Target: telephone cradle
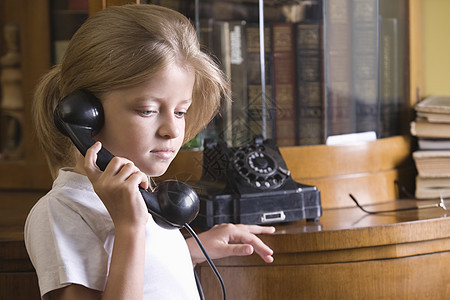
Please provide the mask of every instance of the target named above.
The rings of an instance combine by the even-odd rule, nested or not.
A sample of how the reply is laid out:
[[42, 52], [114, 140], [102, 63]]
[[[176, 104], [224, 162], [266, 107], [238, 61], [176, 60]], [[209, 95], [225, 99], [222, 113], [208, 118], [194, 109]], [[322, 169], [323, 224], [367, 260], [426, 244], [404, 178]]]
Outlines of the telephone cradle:
[[290, 222], [304, 219], [317, 222], [322, 214], [320, 190], [315, 186], [301, 184], [293, 180], [278, 148], [272, 140], [265, 140], [260, 136], [256, 136], [250, 144], [238, 147], [228, 147], [222, 143], [211, 140], [205, 140], [203, 159], [203, 173], [201, 179], [192, 186], [200, 198], [200, 211], [193, 223], [201, 227], [208, 228], [221, 223], [250, 224], [268, 224]]

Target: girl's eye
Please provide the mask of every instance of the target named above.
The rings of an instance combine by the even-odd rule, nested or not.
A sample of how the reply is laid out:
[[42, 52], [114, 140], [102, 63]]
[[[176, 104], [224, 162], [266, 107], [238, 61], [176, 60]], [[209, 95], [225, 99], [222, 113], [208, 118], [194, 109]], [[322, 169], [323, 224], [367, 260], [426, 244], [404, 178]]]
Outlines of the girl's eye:
[[144, 116], [150, 116], [157, 113], [156, 111], [152, 110], [139, 110], [138, 113]]
[[181, 118], [185, 116], [186, 114], [186, 112], [184, 111], [178, 111], [180, 112], [175, 112], [175, 114], [176, 116]]

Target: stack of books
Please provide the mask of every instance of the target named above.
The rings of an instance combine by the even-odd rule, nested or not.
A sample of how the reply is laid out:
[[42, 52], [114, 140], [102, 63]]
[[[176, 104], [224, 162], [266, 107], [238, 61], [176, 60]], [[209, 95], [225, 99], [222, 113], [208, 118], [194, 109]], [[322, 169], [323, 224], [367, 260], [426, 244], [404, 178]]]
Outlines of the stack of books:
[[418, 174], [416, 178], [416, 187], [415, 196], [419, 199], [431, 199], [450, 196], [450, 96], [431, 96], [421, 101], [415, 106], [416, 114], [416, 119], [411, 124], [411, 134], [417, 137], [418, 141], [418, 150], [413, 152], [413, 156]]

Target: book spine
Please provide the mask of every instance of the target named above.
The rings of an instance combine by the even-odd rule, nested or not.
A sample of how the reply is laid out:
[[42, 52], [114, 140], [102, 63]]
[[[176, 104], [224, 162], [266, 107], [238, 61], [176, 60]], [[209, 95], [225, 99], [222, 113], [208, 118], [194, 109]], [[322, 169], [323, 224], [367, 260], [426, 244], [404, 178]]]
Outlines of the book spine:
[[52, 58], [53, 64], [59, 64], [62, 60], [70, 40], [79, 27], [85, 22], [88, 17], [88, 11], [84, 4], [79, 1], [60, 2], [54, 1], [52, 11], [53, 22], [59, 26], [52, 26]]
[[416, 118], [416, 120], [410, 123], [410, 134], [419, 138], [450, 138], [450, 123], [435, 123], [429, 122], [421, 118]]
[[296, 144], [297, 137], [296, 130], [296, 87], [294, 41], [294, 27], [293, 23], [279, 23], [277, 22], [272, 24], [272, 43], [273, 85], [274, 100], [276, 112], [275, 117], [275, 132], [276, 142], [278, 146], [291, 146]]
[[77, 10], [88, 11], [88, 1], [84, 0], [69, 0], [68, 3], [68, 9], [71, 10]]
[[[198, 1], [202, 3], [198, 7], [200, 16], [207, 16], [212, 18], [215, 20], [245, 20], [248, 22], [258, 22], [259, 16], [258, 3], [253, 3], [246, 1]], [[188, 3], [193, 1], [179, 0]], [[266, 17], [266, 11], [265, 14]]]
[[380, 46], [380, 87], [379, 94], [381, 105], [381, 121], [382, 125], [380, 129], [380, 137], [386, 137], [401, 134], [400, 126], [401, 120], [400, 112], [401, 108], [401, 92], [399, 79], [400, 75], [399, 71], [398, 40], [399, 39], [398, 22], [397, 18], [387, 18], [381, 17], [380, 22], [380, 36], [379, 40]]
[[214, 34], [213, 29], [214, 20], [211, 18], [204, 18], [206, 19], [201, 19], [199, 22], [198, 35], [199, 33], [199, 40], [200, 46], [203, 52], [208, 53], [213, 59], [217, 59], [216, 58], [213, 52], [214, 50], [213, 44], [214, 38], [213, 39]]
[[351, 18], [352, 32], [352, 88], [353, 98], [356, 104], [356, 132], [374, 131], [379, 132], [379, 121], [380, 109], [378, 101], [378, 33], [377, 27], [378, 9], [377, 0], [352, 0]]
[[246, 21], [230, 21], [229, 25], [230, 41], [230, 66], [232, 98], [232, 146], [239, 146], [248, 143], [250, 139], [249, 135], [247, 115], [248, 103], [247, 78], [246, 40], [245, 35]]
[[[213, 51], [218, 59], [221, 68], [227, 78], [231, 78], [231, 68], [229, 23], [228, 21], [216, 21], [213, 25]], [[231, 103], [227, 102], [220, 109], [217, 122], [218, 126], [218, 137], [225, 142], [228, 146], [232, 146], [232, 110]]]
[[175, 0], [155, 0], [157, 1], [152, 1], [153, 3], [154, 4], [166, 7], [179, 12], [185, 15], [191, 15], [192, 17], [195, 8], [194, 3], [190, 3], [193, 1]]
[[[214, 37], [214, 20], [210, 18], [199, 19], [198, 30], [199, 40], [200, 46], [202, 51], [206, 53], [219, 65], [222, 65], [218, 58], [214, 51], [215, 51], [214, 43], [216, 40]], [[189, 149], [202, 149], [205, 139], [210, 139], [219, 140], [218, 134], [223, 131], [223, 120], [220, 114], [217, 114], [196, 137], [184, 145], [183, 147]], [[221, 40], [217, 40], [218, 43]]]
[[325, 58], [325, 111], [326, 115], [325, 119], [327, 123], [325, 127], [325, 136], [337, 135], [351, 133], [355, 132], [355, 108], [352, 103], [351, 94], [351, 82], [352, 78], [351, 73], [351, 43], [350, 0], [334, 0], [332, 1], [327, 1], [325, 7], [325, 48], [324, 52]]
[[[246, 31], [247, 45], [247, 72], [248, 94], [248, 125], [250, 138], [252, 138], [256, 135], [262, 135], [263, 133], [262, 118], [263, 120], [262, 96], [260, 53], [259, 28], [257, 23], [247, 23]], [[266, 99], [264, 99], [266, 107], [265, 113], [266, 123], [266, 134], [265, 138], [273, 138], [274, 114], [275, 116], [272, 99], [272, 89], [270, 77], [270, 60], [271, 44], [270, 25], [266, 24], [264, 31], [265, 61], [265, 84], [266, 88], [265, 93]]]
[[296, 76], [297, 80], [297, 119], [298, 141], [298, 145], [314, 145], [324, 143], [323, 132], [323, 128], [324, 124], [323, 119], [323, 88], [322, 41], [322, 35], [321, 24], [318, 22], [311, 23], [305, 22], [301, 22], [296, 24], [296, 58], [297, 72]]

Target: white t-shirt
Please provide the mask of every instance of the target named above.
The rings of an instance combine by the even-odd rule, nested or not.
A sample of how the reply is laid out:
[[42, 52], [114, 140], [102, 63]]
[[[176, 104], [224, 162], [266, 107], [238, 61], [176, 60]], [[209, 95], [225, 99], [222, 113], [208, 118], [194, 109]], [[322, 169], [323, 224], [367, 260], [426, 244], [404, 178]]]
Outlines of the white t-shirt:
[[[114, 238], [114, 228], [112, 220], [104, 205], [95, 193], [91, 184], [87, 177], [73, 172], [69, 169], [62, 169], [48, 194], [41, 198], [31, 211], [26, 221], [25, 228], [25, 242], [28, 253], [37, 273], [42, 297], [45, 299], [48, 292], [72, 284], [79, 284], [95, 290], [104, 290], [108, 273]], [[160, 228], [150, 216], [146, 229], [144, 299], [199, 299], [193, 272], [193, 268], [188, 248], [182, 235], [179, 230], [169, 230]]]

